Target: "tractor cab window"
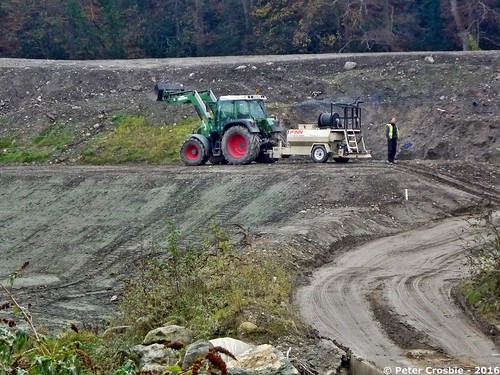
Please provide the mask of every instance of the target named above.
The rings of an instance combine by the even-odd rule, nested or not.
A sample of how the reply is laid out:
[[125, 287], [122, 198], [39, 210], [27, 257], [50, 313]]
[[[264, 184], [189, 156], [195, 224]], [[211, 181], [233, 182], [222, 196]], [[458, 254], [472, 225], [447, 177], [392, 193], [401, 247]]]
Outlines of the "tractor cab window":
[[236, 103], [237, 117], [241, 119], [250, 118], [250, 107], [247, 101], [237, 101]]
[[236, 101], [236, 106], [238, 118], [247, 118], [262, 119], [267, 117], [263, 108], [261, 101], [253, 100], [250, 101], [246, 100], [242, 100], [240, 101]]
[[218, 115], [218, 120], [221, 121], [226, 122], [232, 119], [234, 119], [233, 112], [233, 103], [230, 101], [221, 101], [219, 106]]

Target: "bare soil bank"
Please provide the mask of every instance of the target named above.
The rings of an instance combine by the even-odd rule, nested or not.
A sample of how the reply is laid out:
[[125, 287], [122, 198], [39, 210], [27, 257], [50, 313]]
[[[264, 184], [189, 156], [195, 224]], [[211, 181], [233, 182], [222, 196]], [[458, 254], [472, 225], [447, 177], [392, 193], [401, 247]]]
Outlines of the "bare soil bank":
[[[500, 153], [498, 144], [500, 107], [500, 52], [496, 51], [466, 52], [338, 54], [278, 56], [250, 56], [147, 60], [89, 61], [59, 61], [0, 59], [0, 136], [33, 137], [52, 127], [65, 127], [76, 130], [81, 136], [61, 155], [54, 154], [54, 160], [62, 159], [75, 162], [89, 137], [113, 127], [111, 117], [115, 114], [145, 114], [154, 124], [174, 123], [186, 115], [194, 116], [194, 108], [169, 106], [151, 100], [147, 94], [159, 80], [181, 83], [190, 88], [213, 90], [216, 95], [254, 93], [257, 89], [268, 97], [271, 111], [284, 118], [287, 127], [292, 128], [303, 122], [315, 123], [320, 113], [329, 110], [329, 102], [350, 102], [359, 97], [365, 101], [365, 139], [375, 158], [382, 159], [386, 155], [382, 126], [391, 116], [397, 116], [402, 132], [400, 159], [441, 159], [500, 162]], [[345, 62], [356, 62], [355, 69], [345, 69]]]

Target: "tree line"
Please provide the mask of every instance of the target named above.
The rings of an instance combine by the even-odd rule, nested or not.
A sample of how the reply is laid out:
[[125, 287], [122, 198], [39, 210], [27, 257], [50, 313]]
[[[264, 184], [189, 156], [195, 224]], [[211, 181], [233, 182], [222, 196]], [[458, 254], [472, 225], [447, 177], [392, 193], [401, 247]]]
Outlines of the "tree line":
[[500, 48], [500, 1], [494, 0], [233, 0], [0, 0], [0, 57], [59, 59], [117, 59], [269, 54], [416, 51], [495, 49]]

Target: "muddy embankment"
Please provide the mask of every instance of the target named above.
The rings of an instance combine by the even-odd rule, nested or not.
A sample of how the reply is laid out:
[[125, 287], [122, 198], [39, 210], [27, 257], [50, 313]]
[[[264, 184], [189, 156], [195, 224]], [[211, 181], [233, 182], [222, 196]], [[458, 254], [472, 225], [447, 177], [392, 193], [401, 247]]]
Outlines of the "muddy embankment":
[[[2, 279], [29, 260], [30, 266], [16, 283], [20, 300], [31, 304], [36, 318], [48, 324], [64, 324], [68, 322], [89, 320], [104, 321], [114, 308], [113, 296], [119, 296], [123, 280], [136, 270], [135, 261], [155, 243], [161, 244], [166, 233], [166, 222], [170, 221], [180, 229], [183, 237], [194, 240], [210, 220], [230, 230], [232, 222], [244, 226], [252, 236], [252, 246], [281, 254], [305, 275], [345, 247], [366, 239], [398, 232], [477, 204], [479, 199], [458, 189], [437, 185], [431, 180], [393, 169], [383, 163], [367, 161], [345, 165], [305, 163], [278, 163], [271, 165], [185, 167], [181, 166], [161, 167], [3, 167], [0, 174], [0, 255], [0, 275]], [[404, 189], [409, 190], [410, 200], [404, 201]]]

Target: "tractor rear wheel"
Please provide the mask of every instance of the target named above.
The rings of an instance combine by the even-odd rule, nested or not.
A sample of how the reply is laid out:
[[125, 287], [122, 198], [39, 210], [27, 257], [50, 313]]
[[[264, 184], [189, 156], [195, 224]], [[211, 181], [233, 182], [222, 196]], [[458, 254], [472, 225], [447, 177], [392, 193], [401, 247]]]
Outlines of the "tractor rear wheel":
[[208, 161], [208, 156], [204, 147], [201, 141], [195, 138], [190, 138], [185, 141], [181, 148], [180, 155], [182, 160], [186, 165], [191, 166], [203, 165]]
[[250, 133], [248, 129], [243, 126], [238, 125], [228, 129], [224, 134], [222, 141], [222, 152], [228, 163], [238, 165], [245, 164], [249, 164], [257, 158], [259, 152], [261, 141], [258, 134]]

